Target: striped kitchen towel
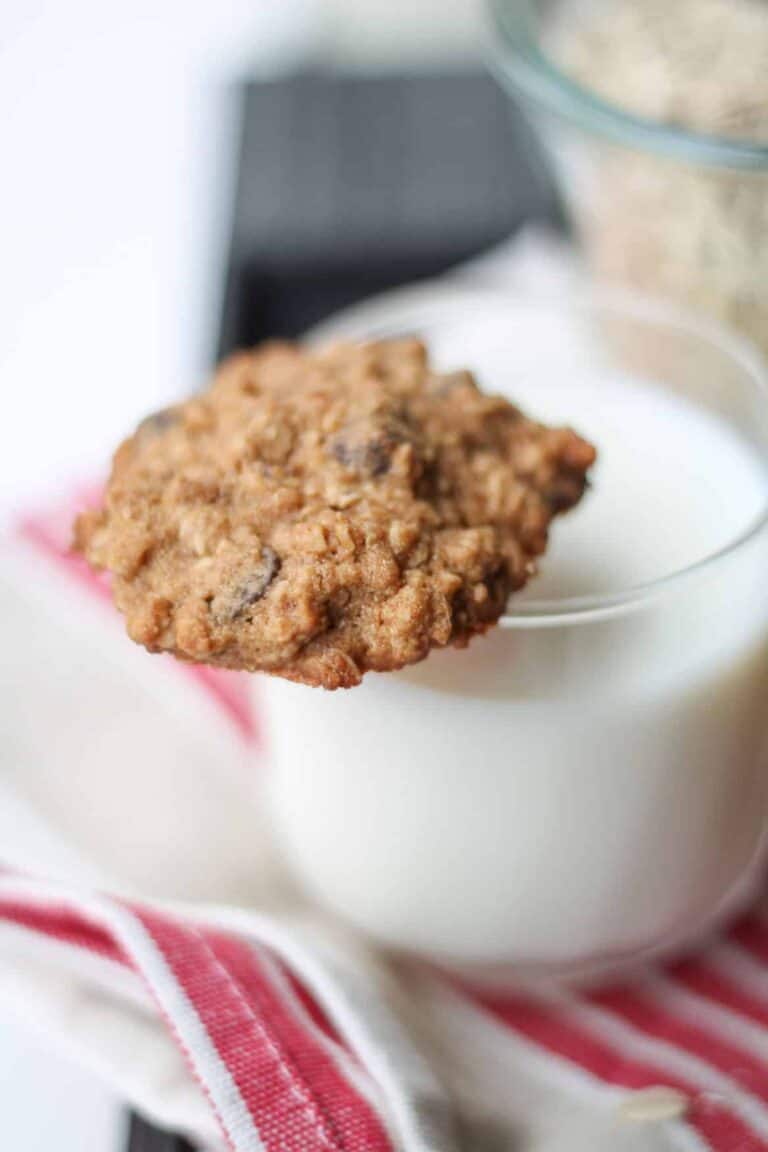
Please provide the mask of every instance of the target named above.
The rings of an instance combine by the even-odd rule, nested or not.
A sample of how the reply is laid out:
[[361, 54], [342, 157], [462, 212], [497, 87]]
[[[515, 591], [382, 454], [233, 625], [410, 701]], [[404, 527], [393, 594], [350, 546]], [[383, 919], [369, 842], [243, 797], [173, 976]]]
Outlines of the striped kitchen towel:
[[647, 970], [632, 983], [591, 994], [570, 992], [545, 1001], [476, 993], [422, 968], [384, 965], [359, 947], [312, 928], [222, 908], [163, 907], [55, 885], [8, 871], [0, 874], [0, 996], [53, 1036], [67, 1034], [70, 1046], [137, 1107], [210, 1147], [226, 1147], [239, 1152], [445, 1152], [460, 1148], [504, 1150], [714, 1149], [720, 1152], [764, 1152], [768, 1147], [768, 924], [759, 911], [714, 941], [705, 956]]
[[[67, 885], [38, 879], [19, 869], [25, 862], [8, 847], [21, 822], [14, 814], [3, 824], [0, 794], [0, 857], [11, 864], [0, 872], [0, 1003], [86, 1063], [150, 1119], [188, 1135], [201, 1146], [247, 1152], [505, 1152], [587, 1152], [714, 1149], [718, 1152], [768, 1152], [768, 903], [717, 936], [694, 959], [648, 966], [630, 982], [592, 992], [570, 990], [542, 1000], [478, 992], [421, 965], [383, 959], [319, 921], [278, 911], [266, 917], [226, 906], [110, 895], [89, 877]], [[235, 676], [203, 675], [172, 665], [185, 690], [206, 700], [234, 741], [252, 754], [258, 745], [258, 722], [243, 682]], [[63, 526], [71, 517], [71, 507], [24, 523], [24, 544], [76, 595], [100, 604], [105, 589], [67, 550]]]

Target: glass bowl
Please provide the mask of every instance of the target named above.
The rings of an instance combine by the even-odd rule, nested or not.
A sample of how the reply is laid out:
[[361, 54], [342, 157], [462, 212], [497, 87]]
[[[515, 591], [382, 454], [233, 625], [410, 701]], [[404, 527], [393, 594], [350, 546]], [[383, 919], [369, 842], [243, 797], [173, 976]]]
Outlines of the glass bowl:
[[592, 20], [610, 0], [593, 0], [588, 7], [578, 0], [490, 0], [495, 34], [494, 71], [528, 114], [554, 163], [571, 219], [593, 274], [601, 280], [626, 284], [701, 311], [744, 333], [765, 352], [768, 348], [768, 143], [704, 135], [626, 112], [583, 87], [561, 69], [553, 47], [570, 20]]
[[[759, 359], [735, 339], [648, 302], [600, 297], [574, 304], [514, 298], [430, 285], [354, 310], [322, 331], [322, 337], [375, 338], [415, 332], [425, 336], [440, 367], [470, 365], [486, 388], [522, 397], [527, 408], [575, 423], [604, 456], [595, 471], [593, 500], [603, 479], [616, 481], [606, 520], [559, 520], [538, 581], [514, 600], [499, 626], [464, 650], [444, 649], [400, 673], [367, 676], [359, 688], [329, 693], [268, 677], [253, 678], [266, 718], [270, 761], [268, 789], [275, 828], [286, 861], [314, 898], [383, 945], [430, 958], [480, 980], [514, 981], [611, 971], [650, 952], [680, 948], [744, 902], [757, 873], [768, 824], [768, 598], [764, 595], [768, 556], [768, 396]], [[674, 507], [659, 529], [624, 465], [625, 457], [657, 477], [653, 508]], [[732, 461], [696, 446], [700, 419], [737, 451]], [[642, 387], [665, 409], [652, 431], [628, 394]], [[629, 542], [644, 532], [630, 572], [613, 562], [617, 532]], [[667, 406], [688, 415], [673, 453], [663, 437]], [[704, 533], [687, 551], [675, 545], [695, 521]], [[737, 490], [741, 451], [750, 462], [747, 488]], [[566, 560], [569, 587], [557, 589], [557, 570]]]

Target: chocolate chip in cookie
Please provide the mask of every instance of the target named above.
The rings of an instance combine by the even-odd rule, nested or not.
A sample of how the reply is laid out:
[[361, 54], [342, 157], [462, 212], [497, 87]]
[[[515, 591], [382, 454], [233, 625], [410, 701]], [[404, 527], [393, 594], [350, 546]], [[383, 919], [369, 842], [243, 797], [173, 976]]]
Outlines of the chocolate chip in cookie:
[[138, 426], [137, 431], [137, 435], [156, 435], [162, 433], [175, 424], [180, 420], [180, 414], [177, 408], [167, 407], [150, 414], [142, 420]]
[[251, 572], [232, 586], [222, 588], [212, 599], [211, 608], [214, 617], [221, 622], [232, 622], [244, 616], [253, 605], [263, 597], [280, 568], [280, 559], [270, 547], [266, 546], [261, 550], [259, 562]]
[[394, 449], [408, 437], [407, 427], [394, 421], [383, 422], [370, 418], [355, 421], [344, 427], [329, 443], [329, 448], [333, 457], [348, 470], [374, 477], [381, 476], [390, 470]]

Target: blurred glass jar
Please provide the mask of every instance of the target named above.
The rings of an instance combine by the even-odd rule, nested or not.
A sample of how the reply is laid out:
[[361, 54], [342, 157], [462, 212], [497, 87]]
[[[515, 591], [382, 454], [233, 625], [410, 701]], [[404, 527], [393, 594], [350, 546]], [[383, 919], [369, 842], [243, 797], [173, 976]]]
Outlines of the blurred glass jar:
[[[709, 135], [631, 113], [575, 81], [573, 73], [599, 75], [600, 59], [581, 59], [579, 68], [564, 70], [560, 63], [567, 54], [569, 28], [583, 40], [586, 21], [601, 21], [613, 0], [600, 0], [587, 6], [577, 0], [490, 0], [496, 29], [495, 69], [508, 90], [522, 102], [555, 163], [575, 230], [596, 278], [628, 284], [707, 313], [748, 336], [768, 354], [768, 143], [733, 137], [725, 122], [722, 136]], [[663, 87], [663, 81], [648, 61], [648, 84]], [[638, 93], [629, 91], [634, 79], [627, 77], [628, 105]], [[765, 69], [766, 102], [768, 106], [768, 73]], [[687, 95], [695, 106], [696, 92]], [[705, 92], [706, 71], [700, 81]]]

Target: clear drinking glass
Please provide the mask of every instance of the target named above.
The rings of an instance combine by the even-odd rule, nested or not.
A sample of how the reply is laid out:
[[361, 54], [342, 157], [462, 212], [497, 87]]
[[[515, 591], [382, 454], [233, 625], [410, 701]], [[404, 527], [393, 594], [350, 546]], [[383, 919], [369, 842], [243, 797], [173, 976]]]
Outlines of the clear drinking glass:
[[[524, 380], [526, 406], [554, 375], [578, 382], [598, 373], [611, 394], [638, 377], [714, 416], [759, 463], [760, 489], [739, 533], [713, 534], [719, 545], [682, 568], [667, 568], [649, 580], [619, 571], [590, 589], [597, 567], [589, 569], [573, 595], [548, 593], [546, 559], [539, 582], [513, 601], [501, 624], [464, 651], [446, 649], [399, 673], [367, 676], [360, 688], [329, 693], [268, 677], [253, 678], [266, 716], [271, 761], [268, 789], [279, 842], [296, 875], [320, 902], [385, 945], [425, 955], [485, 979], [593, 972], [688, 942], [743, 901], [756, 874], [768, 823], [768, 774], [765, 754], [768, 729], [768, 512], [762, 478], [768, 462], [768, 401], [760, 360], [736, 340], [648, 302], [598, 298], [577, 304], [512, 299], [437, 285], [408, 291], [353, 311], [322, 335], [366, 339], [416, 332], [424, 336], [442, 367], [473, 366], [486, 389], [516, 392]], [[649, 467], [670, 468], [684, 517], [693, 482], [683, 462], [656, 457], [648, 444]], [[588, 436], [599, 411], [582, 411], [578, 429]], [[635, 499], [617, 487], [616, 524], [622, 525], [622, 499]], [[615, 455], [622, 445], [597, 444]]]
[[600, 279], [626, 284], [699, 310], [744, 333], [765, 352], [768, 341], [768, 143], [708, 136], [632, 115], [585, 89], [564, 73], [553, 55], [554, 28], [560, 38], [569, 21], [597, 19], [608, 0], [499, 0], [489, 0], [496, 33], [493, 61], [498, 77], [527, 112], [553, 160], [572, 222], [593, 273]]

